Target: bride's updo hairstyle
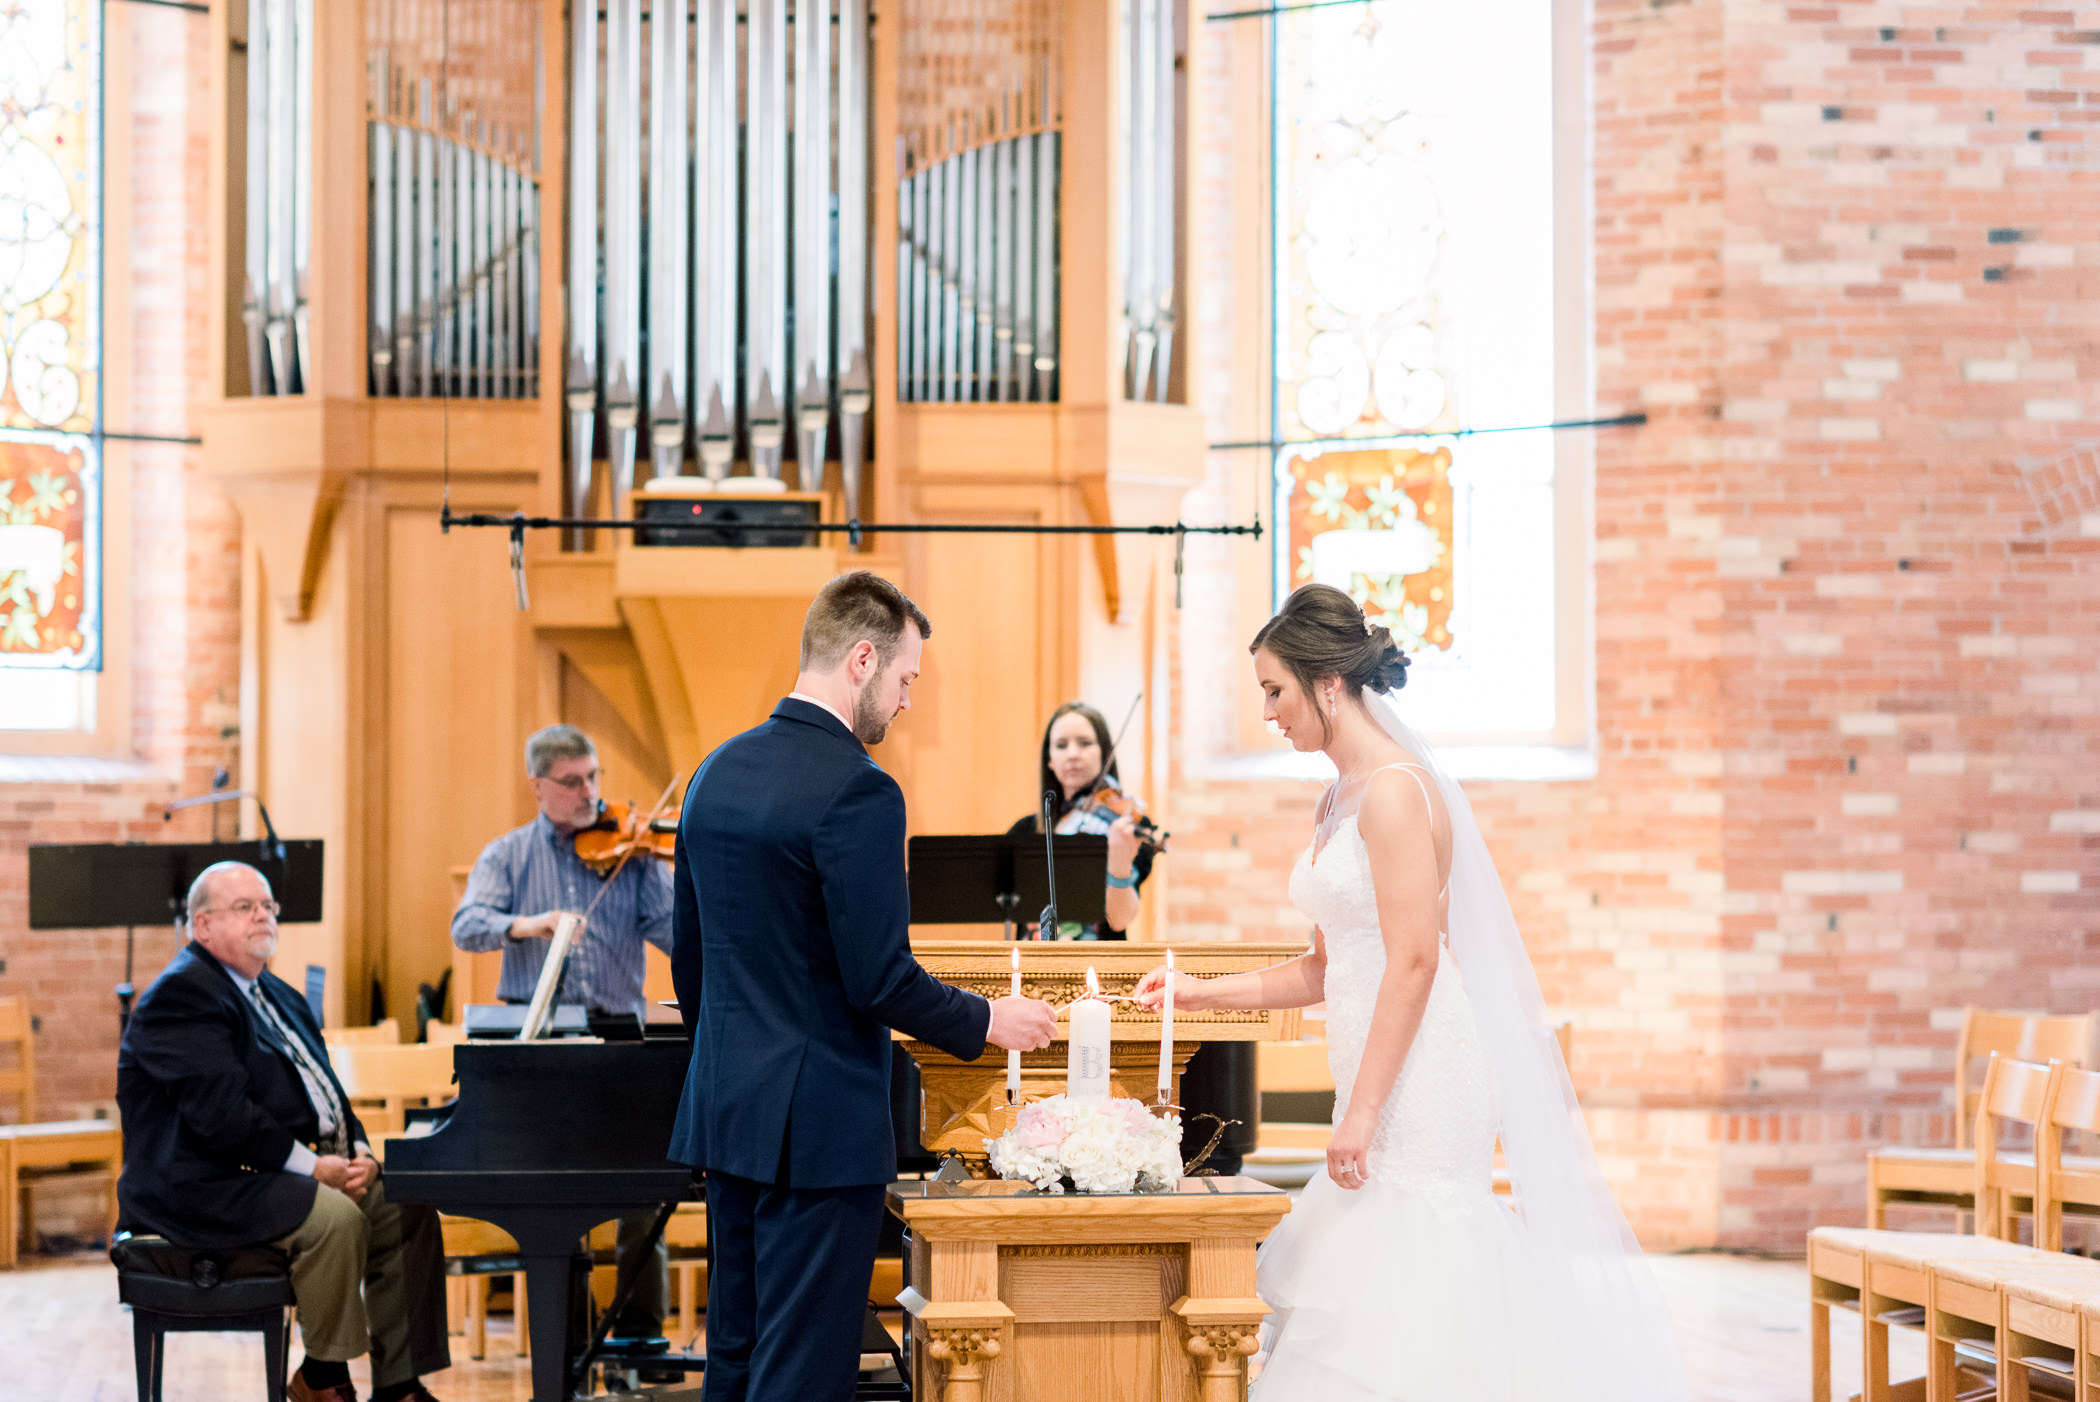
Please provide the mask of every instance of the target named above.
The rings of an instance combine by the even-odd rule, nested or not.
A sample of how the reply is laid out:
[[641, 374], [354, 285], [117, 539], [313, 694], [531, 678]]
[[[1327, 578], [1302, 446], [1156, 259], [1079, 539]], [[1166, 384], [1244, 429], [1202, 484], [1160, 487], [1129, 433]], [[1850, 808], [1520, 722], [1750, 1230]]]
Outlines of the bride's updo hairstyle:
[[[1400, 689], [1405, 684], [1408, 661], [1387, 628], [1370, 624], [1361, 608], [1346, 592], [1333, 586], [1315, 583], [1294, 590], [1277, 614], [1264, 624], [1249, 645], [1249, 655], [1265, 649], [1289, 670], [1307, 697], [1316, 701], [1316, 684], [1339, 677], [1349, 698], [1360, 701], [1364, 691], [1382, 692]], [[1320, 712], [1323, 734], [1331, 733], [1328, 717]]]

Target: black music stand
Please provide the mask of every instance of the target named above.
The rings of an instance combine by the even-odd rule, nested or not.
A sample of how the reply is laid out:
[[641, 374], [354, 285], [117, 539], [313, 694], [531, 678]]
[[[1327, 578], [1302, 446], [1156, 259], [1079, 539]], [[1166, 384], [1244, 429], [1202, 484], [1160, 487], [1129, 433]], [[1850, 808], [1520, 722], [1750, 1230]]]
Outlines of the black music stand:
[[[1004, 922], [1007, 940], [1015, 938], [1018, 912], [1039, 910], [1050, 901], [1051, 891], [1045, 842], [1035, 833], [987, 835], [919, 836], [908, 839], [907, 856], [911, 922], [932, 924]], [[1066, 885], [1058, 889], [1060, 919], [1089, 925], [1104, 920], [1108, 840], [1101, 834], [1056, 835], [1055, 864]]]
[[312, 923], [322, 918], [323, 841], [317, 839], [283, 841], [268, 838], [250, 841], [193, 843], [43, 844], [29, 847], [29, 926], [33, 929], [94, 929], [124, 926], [127, 933], [125, 977], [115, 990], [120, 1002], [120, 1031], [127, 1023], [135, 990], [132, 983], [135, 926], [180, 923], [189, 886], [205, 868], [222, 861], [242, 861], [264, 874], [282, 907], [282, 923]]

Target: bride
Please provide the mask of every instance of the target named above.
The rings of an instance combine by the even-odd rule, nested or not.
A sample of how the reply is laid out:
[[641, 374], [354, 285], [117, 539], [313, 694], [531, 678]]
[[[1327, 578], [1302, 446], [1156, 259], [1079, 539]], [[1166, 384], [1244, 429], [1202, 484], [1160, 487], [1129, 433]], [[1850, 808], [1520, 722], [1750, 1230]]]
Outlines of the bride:
[[[1408, 664], [1386, 629], [1371, 626], [1346, 592], [1322, 584], [1298, 588], [1249, 645], [1266, 711], [1298, 751], [1322, 750], [1340, 773], [1320, 803], [1313, 839], [1290, 875], [1290, 899], [1315, 924], [1308, 954], [1266, 970], [1205, 980], [1176, 976], [1175, 1003], [1181, 1009], [1299, 1007], [1324, 1002], [1336, 1107], [1327, 1167], [1260, 1251], [1259, 1292], [1273, 1309], [1253, 1402], [1562, 1398], [1679, 1400], [1685, 1393], [1668, 1323], [1638, 1247], [1600, 1174], [1514, 918], [1464, 795], [1392, 705]], [[1508, 1202], [1491, 1193], [1492, 1159], [1498, 1136], [1514, 1190]], [[1167, 971], [1157, 968], [1138, 985], [1138, 1001], [1156, 1008]]]

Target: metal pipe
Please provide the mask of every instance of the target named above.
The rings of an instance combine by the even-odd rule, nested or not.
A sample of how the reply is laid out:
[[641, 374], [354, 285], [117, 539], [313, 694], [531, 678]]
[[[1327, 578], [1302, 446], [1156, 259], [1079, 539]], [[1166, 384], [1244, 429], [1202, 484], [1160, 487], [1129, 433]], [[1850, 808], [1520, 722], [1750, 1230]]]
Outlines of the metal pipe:
[[1156, 148], [1154, 88], [1156, 80], [1157, 0], [1127, 0], [1130, 24], [1124, 126], [1126, 135], [1124, 203], [1128, 212], [1121, 222], [1124, 231], [1125, 321], [1129, 328], [1125, 370], [1127, 399], [1146, 398], [1156, 337], [1154, 324], [1156, 295], [1152, 268]]
[[1017, 399], [1030, 402], [1038, 398], [1034, 373], [1035, 179], [1036, 136], [1024, 133], [1013, 141], [1015, 180], [1014, 320], [1012, 345]]
[[270, 148], [270, 42], [263, 0], [250, 0], [247, 11], [245, 146], [244, 279], [242, 315], [247, 335], [250, 395], [265, 395], [274, 392], [264, 333], [269, 266], [268, 232]]
[[[572, 4], [569, 140], [567, 328], [564, 394], [569, 417], [569, 495], [571, 512], [579, 518], [590, 515], [593, 487], [599, 320], [598, 299], [598, 23], [595, 4]], [[572, 529], [567, 542], [572, 552], [586, 549], [590, 538], [584, 529]]]
[[415, 393], [428, 398], [434, 391], [437, 288], [436, 279], [436, 138], [433, 131], [433, 84], [427, 78], [420, 83], [418, 95], [418, 131], [415, 136], [416, 160], [416, 186], [415, 289], [418, 374]]
[[387, 128], [394, 149], [390, 178], [394, 186], [390, 199], [394, 221], [393, 240], [392, 324], [395, 393], [404, 397], [410, 393], [415, 357], [415, 208], [414, 204], [415, 134], [408, 126], [389, 122]]
[[830, 301], [832, 291], [831, 186], [833, 131], [831, 102], [832, 60], [830, 0], [796, 0], [795, 33], [794, 210], [794, 274], [793, 291], [798, 445], [798, 484], [804, 492], [820, 490], [826, 463], [832, 377]]
[[837, 352], [841, 438], [842, 491], [850, 514], [857, 514], [865, 416], [872, 403], [872, 370], [868, 358], [869, 182], [870, 115], [866, 0], [838, 0], [838, 93]]
[[649, 319], [652, 477], [669, 477], [683, 472], [688, 386], [689, 242], [687, 225], [691, 176], [688, 154], [686, 6], [681, 2], [652, 5], [650, 29]]
[[990, 246], [992, 256], [990, 340], [994, 379], [991, 399], [1002, 403], [1012, 398], [1012, 244], [1012, 141], [1009, 137], [995, 143], [990, 152], [993, 177], [990, 195], [992, 203]]
[[615, 516], [632, 488], [643, 387], [640, 351], [641, 199], [641, 0], [607, 0], [605, 247], [605, 307], [606, 409], [612, 436], [611, 449]]
[[1179, 125], [1176, 86], [1176, 60], [1178, 45], [1177, 0], [1153, 0], [1157, 11], [1155, 106], [1155, 213], [1153, 273], [1156, 298], [1153, 400], [1165, 403], [1169, 398], [1174, 330], [1176, 325], [1177, 206]]
[[744, 245], [749, 411], [753, 473], [777, 480], [780, 476], [787, 397], [793, 392], [788, 382], [787, 310], [789, 275], [788, 29], [787, 0], [751, 0], [747, 30], [750, 104], [747, 116], [747, 214]]
[[946, 377], [941, 399], [957, 403], [964, 398], [965, 349], [962, 333], [964, 314], [962, 281], [965, 190], [963, 183], [963, 160], [954, 154], [940, 162], [942, 205], [942, 343]]
[[453, 206], [455, 145], [447, 136], [435, 136], [434, 253], [434, 277], [436, 393], [449, 396], [455, 392], [453, 376], [456, 369], [456, 258], [454, 254], [455, 214]]
[[[916, 400], [916, 325], [917, 302], [914, 274], [916, 260], [915, 195], [916, 176], [900, 175], [897, 184], [898, 226], [896, 248], [896, 336], [899, 399], [908, 402]], [[842, 210], [840, 225], [843, 245], [845, 224]]]
[[739, 112], [736, 0], [702, 0], [695, 55], [700, 82], [695, 103], [694, 153], [698, 175], [693, 206], [693, 407], [698, 426], [698, 451], [705, 475], [716, 482], [727, 476], [734, 457], [737, 396], [736, 371]]
[[372, 56], [371, 93], [372, 112], [368, 129], [371, 190], [369, 215], [368, 324], [367, 350], [374, 395], [382, 398], [395, 393], [391, 372], [394, 361], [393, 295], [393, 234], [395, 222], [391, 206], [396, 192], [392, 172], [394, 144], [388, 119], [391, 80], [387, 53], [383, 48]]
[[292, 250], [295, 122], [292, 90], [295, 48], [290, 31], [291, 0], [265, 0], [270, 76], [268, 215], [267, 311], [265, 329], [275, 394], [292, 394], [294, 387], [292, 318], [294, 314], [296, 269]]
[[314, 390], [309, 332], [309, 265], [311, 245], [313, 118], [313, 0], [295, 0], [291, 8], [293, 31], [286, 78], [294, 89], [295, 138], [288, 155], [291, 165], [291, 259], [292, 331], [301, 391]]
[[1058, 399], [1060, 263], [1057, 240], [1059, 231], [1058, 201], [1061, 181], [1061, 135], [1053, 129], [1038, 134], [1037, 202], [1035, 367], [1038, 375], [1038, 398], [1051, 403]]

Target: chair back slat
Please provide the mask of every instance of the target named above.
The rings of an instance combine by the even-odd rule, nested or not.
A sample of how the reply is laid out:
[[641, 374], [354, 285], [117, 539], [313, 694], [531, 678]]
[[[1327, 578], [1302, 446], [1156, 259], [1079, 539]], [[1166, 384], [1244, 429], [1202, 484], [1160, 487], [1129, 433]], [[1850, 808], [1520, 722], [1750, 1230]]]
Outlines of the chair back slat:
[[2039, 1179], [2035, 1235], [2036, 1245], [2051, 1251], [2061, 1251], [2063, 1207], [2067, 1204], [2087, 1208], [2100, 1208], [2100, 1173], [2088, 1159], [2065, 1164], [2063, 1142], [2065, 1131], [2100, 1132], [2100, 1072], [2066, 1068], [2062, 1073], [2044, 1122], [2037, 1132], [2037, 1171]]
[[2100, 1072], [2068, 1068], [2063, 1074], [2050, 1124], [2053, 1128], [2078, 1130], [2090, 1133], [2100, 1133]]
[[2039, 1128], [2051, 1113], [2065, 1067], [2061, 1060], [2041, 1065], [1991, 1053], [1975, 1123], [1975, 1209], [1977, 1234], [2013, 1240], [2018, 1227], [2011, 1200], [2020, 1194], [2032, 1198], [2040, 1237], [2047, 1196], [2047, 1175], [2038, 1158], [2019, 1153], [2009, 1160], [2001, 1153], [2000, 1142], [2008, 1125], [2022, 1125], [2031, 1132], [2038, 1151], [2047, 1135]]

